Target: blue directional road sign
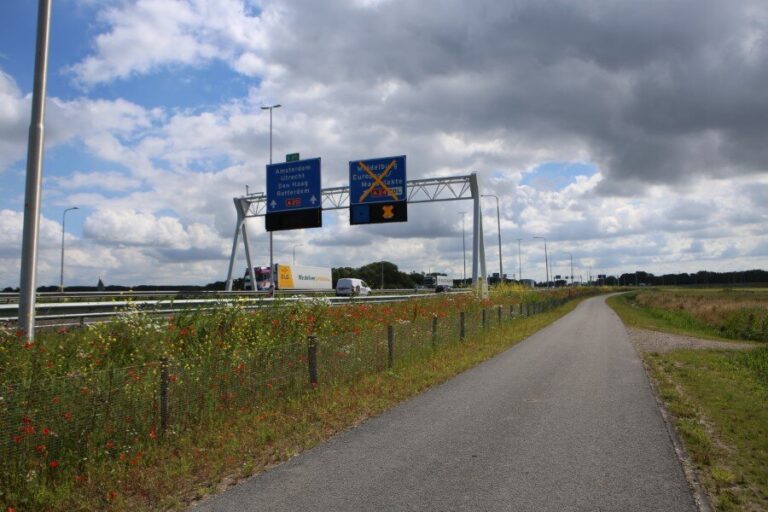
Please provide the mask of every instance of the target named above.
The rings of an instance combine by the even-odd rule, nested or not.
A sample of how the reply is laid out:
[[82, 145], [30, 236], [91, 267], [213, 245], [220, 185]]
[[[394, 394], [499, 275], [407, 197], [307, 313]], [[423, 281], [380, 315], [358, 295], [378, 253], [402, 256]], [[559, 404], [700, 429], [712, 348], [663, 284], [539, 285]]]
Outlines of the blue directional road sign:
[[406, 156], [393, 157], [354, 161], [349, 162], [350, 176], [350, 224], [362, 224], [396, 222], [407, 222], [407, 201]]
[[406, 182], [406, 157], [402, 156], [353, 161], [349, 161], [350, 181], [350, 205], [380, 202], [405, 201], [407, 197]]
[[267, 165], [267, 213], [272, 213], [310, 208], [319, 208], [321, 203], [321, 158], [303, 160]]
[[267, 202], [266, 227], [268, 231], [321, 226], [321, 205], [322, 201], [321, 188], [321, 162], [319, 158], [267, 165]]

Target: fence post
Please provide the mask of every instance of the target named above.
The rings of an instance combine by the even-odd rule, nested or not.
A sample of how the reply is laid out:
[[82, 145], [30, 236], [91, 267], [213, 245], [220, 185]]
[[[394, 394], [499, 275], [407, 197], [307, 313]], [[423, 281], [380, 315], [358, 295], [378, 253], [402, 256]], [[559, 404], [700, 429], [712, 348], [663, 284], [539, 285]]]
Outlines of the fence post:
[[394, 358], [394, 329], [392, 325], [387, 325], [387, 336], [388, 358], [388, 368], [393, 368]]
[[432, 314], [432, 344], [435, 345], [437, 341], [437, 332], [438, 318], [436, 314]]
[[500, 304], [497, 308], [497, 312], [498, 324], [500, 326], [502, 322], [502, 307]]
[[519, 305], [519, 310], [520, 316], [523, 316], [523, 305], [522, 301]]
[[485, 329], [487, 325], [487, 312], [485, 308], [483, 308], [482, 311], [482, 328]]
[[308, 338], [308, 363], [309, 381], [312, 386], [316, 387], [318, 382], [317, 367], [317, 337], [311, 334]]
[[465, 336], [465, 314], [463, 310], [461, 313], [460, 311], [460, 340], [464, 342]]
[[169, 413], [169, 363], [168, 358], [161, 358], [160, 369], [160, 387], [159, 391], [160, 397], [160, 429], [161, 435], [165, 433], [168, 427]]

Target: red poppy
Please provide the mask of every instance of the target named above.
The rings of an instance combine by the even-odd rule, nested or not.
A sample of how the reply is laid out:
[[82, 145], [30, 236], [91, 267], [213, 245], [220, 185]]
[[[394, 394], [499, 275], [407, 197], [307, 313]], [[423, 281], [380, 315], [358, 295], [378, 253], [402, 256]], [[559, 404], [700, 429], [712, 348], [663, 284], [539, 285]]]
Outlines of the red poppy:
[[49, 463], [49, 467], [53, 469], [53, 468], [57, 468], [59, 466], [59, 462], [56, 460], [54, 460]]

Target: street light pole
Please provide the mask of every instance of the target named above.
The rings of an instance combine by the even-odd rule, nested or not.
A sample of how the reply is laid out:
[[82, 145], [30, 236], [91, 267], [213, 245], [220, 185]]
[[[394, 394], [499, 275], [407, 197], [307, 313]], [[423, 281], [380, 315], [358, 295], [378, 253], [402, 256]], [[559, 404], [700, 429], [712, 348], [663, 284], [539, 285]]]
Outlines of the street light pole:
[[570, 259], [570, 274], [571, 284], [572, 286], [574, 281], [573, 270], [573, 258], [571, 253], [567, 252], [563, 252], [563, 254], [569, 255]]
[[297, 244], [293, 245], [293, 252], [292, 250], [293, 255], [292, 264], [295, 265], [295, 251], [296, 247], [305, 245], [303, 244]]
[[463, 211], [458, 213], [462, 215], [462, 239], [463, 245], [462, 243], [463, 251], [463, 285], [467, 284], [466, 283], [466, 252], [465, 229], [465, 216], [468, 212]]
[[40, 210], [43, 161], [45, 104], [51, 15], [51, 0], [38, 0], [38, 11], [31, 117], [28, 139], [22, 242], [18, 326], [24, 337], [30, 342], [34, 341], [35, 331], [36, 283]]
[[532, 238], [536, 239], [540, 239], [544, 240], [545, 258], [545, 262], [546, 282], [546, 287], [549, 288], [549, 269], [548, 258], [547, 245], [546, 238], [541, 236], [535, 236]]
[[61, 256], [60, 279], [60, 283], [59, 290], [62, 294], [64, 290], [64, 272], [65, 236], [65, 225], [66, 213], [70, 211], [79, 209], [77, 206], [65, 209], [62, 214], [62, 226], [61, 249]]
[[480, 195], [483, 197], [491, 197], [495, 198], [496, 202], [497, 218], [498, 242], [499, 250], [499, 266], [500, 270], [499, 275], [500, 282], [503, 282], [502, 252], [501, 232], [500, 227], [500, 218], [499, 199], [497, 195], [491, 194]]
[[517, 238], [518, 244], [518, 252], [519, 272], [519, 279], [521, 282], [523, 278], [522, 274], [521, 255], [521, 243], [522, 239], [521, 238]]
[[[270, 117], [269, 134], [269, 142], [270, 156], [269, 163], [272, 164], [273, 162], [272, 149], [272, 135], [273, 131], [272, 128], [273, 122], [272, 124], [273, 117], [272, 115], [273, 109], [279, 108], [283, 105], [279, 104], [277, 104], [270, 106], [262, 106], [261, 109], [264, 110], [269, 110]], [[270, 279], [272, 283], [272, 291], [274, 291], [275, 282], [274, 278], [273, 245], [273, 232], [270, 230], [269, 235], [270, 269]]]

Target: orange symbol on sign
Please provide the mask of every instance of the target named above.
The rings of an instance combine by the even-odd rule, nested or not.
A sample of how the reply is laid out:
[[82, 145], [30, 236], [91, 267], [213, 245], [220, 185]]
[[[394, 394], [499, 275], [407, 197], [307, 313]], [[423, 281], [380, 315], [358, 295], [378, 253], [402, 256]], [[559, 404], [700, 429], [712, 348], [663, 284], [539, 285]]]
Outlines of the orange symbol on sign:
[[390, 219], [394, 217], [394, 205], [386, 205], [382, 206], [382, 217], [385, 219]]
[[384, 170], [380, 175], [376, 175], [364, 162], [358, 162], [358, 166], [370, 176], [373, 180], [373, 182], [369, 188], [363, 193], [358, 202], [362, 203], [374, 190], [379, 185], [384, 192], [395, 200], [399, 200], [398, 195], [388, 187], [382, 181], [396, 165], [396, 160], [393, 160]]

